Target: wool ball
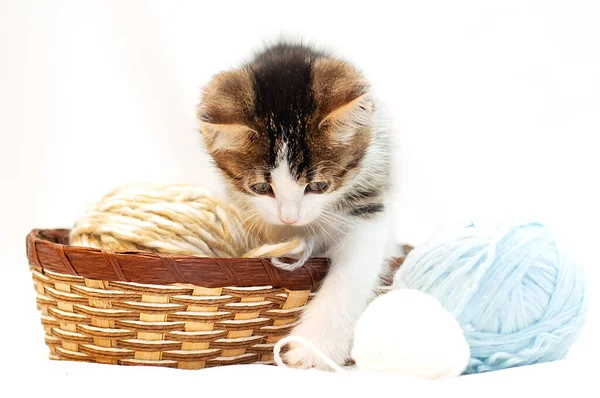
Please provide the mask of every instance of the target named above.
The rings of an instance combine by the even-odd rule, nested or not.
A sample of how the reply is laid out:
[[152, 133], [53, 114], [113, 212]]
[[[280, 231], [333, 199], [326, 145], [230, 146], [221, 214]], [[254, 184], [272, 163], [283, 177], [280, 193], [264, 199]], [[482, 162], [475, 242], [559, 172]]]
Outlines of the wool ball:
[[459, 324], [449, 312], [444, 309], [438, 300], [424, 293], [410, 289], [398, 289], [377, 297], [366, 309], [357, 322], [354, 333], [354, 344], [352, 355], [358, 369], [377, 372], [391, 372], [404, 376], [432, 379], [436, 379], [461, 375], [467, 365], [469, 358], [469, 348]]
[[248, 258], [271, 257], [301, 257], [297, 262], [290, 264], [273, 259], [274, 264], [289, 270], [302, 266], [312, 252], [313, 243], [301, 237], [296, 237], [284, 242], [268, 242], [267, 237], [257, 233], [250, 227], [248, 219], [241, 210], [199, 186], [180, 184], [168, 184], [135, 183], [118, 187], [104, 196], [79, 217], [70, 232], [70, 245], [88, 247], [116, 251], [139, 251], [203, 257], [244, 257]]
[[569, 252], [544, 223], [532, 222], [493, 224], [468, 223], [443, 226], [424, 243], [409, 253], [394, 278], [393, 287], [415, 289], [435, 297], [459, 322], [469, 345], [471, 358], [465, 373], [475, 373], [552, 361], [564, 358], [580, 333], [585, 321], [589, 300], [584, 275]]

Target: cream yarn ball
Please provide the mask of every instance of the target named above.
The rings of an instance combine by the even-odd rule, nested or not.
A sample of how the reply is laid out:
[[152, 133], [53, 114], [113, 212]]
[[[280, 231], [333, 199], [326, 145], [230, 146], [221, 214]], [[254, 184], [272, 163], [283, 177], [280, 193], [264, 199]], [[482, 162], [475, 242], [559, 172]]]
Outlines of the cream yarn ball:
[[352, 356], [356, 363], [356, 367], [361, 370], [377, 372], [391, 372], [399, 375], [430, 379], [436, 379], [461, 375], [468, 365], [470, 354], [470, 349], [459, 323], [434, 297], [414, 289], [395, 289], [374, 299], [361, 316], [355, 326]]
[[[140, 251], [206, 257], [250, 258], [271, 257], [274, 264], [286, 270], [292, 270], [303, 265], [312, 252], [313, 243], [300, 237], [281, 242], [268, 242], [248, 227], [250, 217], [234, 206], [200, 186], [181, 184], [134, 183], [121, 186], [106, 194], [91, 206], [76, 221], [70, 232], [70, 245], [88, 247], [116, 251]], [[299, 257], [298, 261], [291, 264], [280, 262], [277, 257]]]

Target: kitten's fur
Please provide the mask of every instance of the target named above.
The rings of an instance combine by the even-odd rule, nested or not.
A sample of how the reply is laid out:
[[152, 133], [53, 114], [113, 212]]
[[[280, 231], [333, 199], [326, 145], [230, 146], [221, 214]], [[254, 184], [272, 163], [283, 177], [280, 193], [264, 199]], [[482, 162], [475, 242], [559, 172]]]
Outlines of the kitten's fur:
[[[205, 145], [228, 186], [233, 200], [261, 224], [261, 232], [272, 241], [300, 235], [318, 238], [315, 255], [325, 255], [331, 259], [330, 269], [315, 298], [305, 311], [300, 324], [291, 332], [311, 341], [339, 364], [348, 359], [355, 322], [372, 296], [390, 251], [393, 217], [388, 206], [391, 178], [389, 135], [379, 119], [380, 113], [364, 75], [349, 63], [318, 50], [301, 45], [282, 43], [266, 49], [245, 65], [216, 75], [204, 90], [198, 113]], [[326, 367], [302, 347], [293, 347], [286, 355], [287, 362], [299, 367]]]

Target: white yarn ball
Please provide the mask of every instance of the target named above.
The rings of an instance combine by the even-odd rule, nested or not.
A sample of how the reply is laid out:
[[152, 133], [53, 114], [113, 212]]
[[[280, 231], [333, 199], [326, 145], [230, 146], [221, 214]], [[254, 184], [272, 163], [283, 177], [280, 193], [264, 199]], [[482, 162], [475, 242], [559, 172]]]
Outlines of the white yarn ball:
[[377, 372], [392, 372], [400, 375], [431, 379], [458, 376], [466, 369], [470, 356], [470, 349], [459, 323], [434, 297], [413, 289], [396, 289], [376, 298], [367, 308], [357, 322], [354, 333], [354, 344], [352, 355], [358, 369]]

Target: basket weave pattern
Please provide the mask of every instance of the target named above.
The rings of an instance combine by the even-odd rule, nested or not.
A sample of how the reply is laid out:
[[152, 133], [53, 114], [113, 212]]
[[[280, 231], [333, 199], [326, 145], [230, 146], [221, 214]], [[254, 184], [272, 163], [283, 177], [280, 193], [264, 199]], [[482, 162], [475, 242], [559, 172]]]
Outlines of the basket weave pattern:
[[[265, 259], [214, 259], [185, 256], [167, 256], [155, 253], [114, 253], [97, 249], [68, 246], [68, 230], [33, 230], [27, 238], [27, 252], [45, 334], [45, 341], [50, 350], [50, 358], [124, 365], [143, 365], [195, 369], [223, 365], [257, 363], [272, 364], [274, 344], [291, 330], [325, 273], [326, 263], [323, 259], [310, 260], [299, 274], [278, 270]], [[189, 281], [203, 281], [208, 287], [197, 286]], [[241, 286], [232, 288], [231, 281]], [[284, 285], [294, 287], [287, 290]]]
[[[37, 302], [51, 359], [81, 361], [125, 365], [137, 365], [195, 369], [224, 365], [259, 363], [272, 365], [274, 344], [296, 325], [302, 312], [325, 276], [328, 264], [326, 259], [319, 258], [309, 259], [304, 266], [293, 272], [279, 270], [266, 259], [217, 259], [186, 256], [168, 256], [156, 253], [125, 252], [115, 253], [98, 249], [68, 246], [68, 230], [34, 230], [27, 236], [27, 254], [37, 296]], [[397, 267], [402, 263], [399, 259], [392, 267]]]
[[309, 297], [310, 291], [286, 291], [274, 288], [205, 288], [186, 285], [153, 286], [132, 283], [99, 281], [76, 276], [32, 270], [39, 308], [52, 358], [127, 365], [152, 365], [190, 369], [197, 369], [218, 365], [254, 363], [272, 363], [272, 346], [292, 328]]

